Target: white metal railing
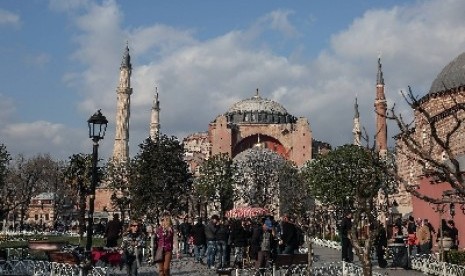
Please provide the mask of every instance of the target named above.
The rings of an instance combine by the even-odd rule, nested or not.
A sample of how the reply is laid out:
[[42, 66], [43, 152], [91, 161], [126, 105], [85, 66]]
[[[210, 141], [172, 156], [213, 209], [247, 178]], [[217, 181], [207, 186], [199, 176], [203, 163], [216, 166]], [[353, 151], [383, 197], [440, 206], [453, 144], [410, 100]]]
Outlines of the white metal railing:
[[439, 261], [436, 254], [429, 254], [425, 255], [417, 255], [411, 257], [411, 268], [417, 270], [429, 275], [448, 276], [461, 276], [465, 275], [465, 266], [461, 266], [445, 262]]
[[[44, 261], [22, 260], [14, 260], [10, 261], [6, 261], [0, 262], [0, 275], [10, 275], [45, 276], [83, 276], [85, 269], [80, 265], [61, 263]], [[92, 276], [108, 276], [108, 267], [92, 267], [88, 274]]]

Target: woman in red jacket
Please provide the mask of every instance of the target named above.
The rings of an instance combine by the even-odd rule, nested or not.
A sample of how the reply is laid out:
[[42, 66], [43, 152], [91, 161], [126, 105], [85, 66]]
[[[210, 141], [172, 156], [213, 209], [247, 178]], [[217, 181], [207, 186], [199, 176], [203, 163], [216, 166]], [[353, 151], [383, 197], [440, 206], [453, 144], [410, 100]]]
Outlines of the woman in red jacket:
[[159, 262], [159, 276], [170, 276], [170, 264], [172, 259], [173, 253], [174, 235], [174, 231], [172, 225], [172, 218], [168, 215], [164, 215], [162, 218], [160, 227], [156, 231], [157, 242], [157, 246], [163, 248], [163, 258], [161, 262]]

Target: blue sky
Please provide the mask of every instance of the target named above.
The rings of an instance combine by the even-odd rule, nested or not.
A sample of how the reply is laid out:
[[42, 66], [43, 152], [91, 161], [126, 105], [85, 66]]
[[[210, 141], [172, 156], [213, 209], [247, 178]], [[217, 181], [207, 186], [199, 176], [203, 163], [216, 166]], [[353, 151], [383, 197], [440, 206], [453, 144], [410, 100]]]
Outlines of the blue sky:
[[[372, 135], [374, 127], [373, 107], [378, 55], [382, 58], [388, 104], [394, 104], [407, 116], [411, 116], [398, 94], [409, 85], [420, 96], [426, 93], [435, 77], [446, 64], [465, 50], [465, 2], [458, 0], [399, 1], [389, 0], [317, 1], [298, 0], [290, 1], [265, 0], [251, 1], [175, 1], [140, 0], [136, 1], [44, 0], [3, 0], [0, 5], [0, 140], [13, 155], [21, 153], [29, 156], [40, 153], [48, 153], [57, 158], [65, 159], [74, 153], [91, 152], [91, 142], [87, 137], [86, 120], [100, 107], [110, 122], [107, 136], [101, 143], [101, 155], [108, 158], [113, 146], [117, 83], [123, 51], [128, 41], [133, 64], [130, 142], [131, 156], [137, 152], [139, 143], [148, 136], [151, 104], [156, 85], [160, 96], [162, 132], [182, 139], [189, 133], [207, 130], [209, 122], [226, 111], [235, 102], [253, 95], [258, 87], [262, 96], [279, 102], [294, 116], [308, 118], [315, 139], [329, 142], [334, 146], [352, 142], [353, 100], [358, 97], [362, 124]], [[396, 133], [395, 125], [389, 124], [390, 136]]]

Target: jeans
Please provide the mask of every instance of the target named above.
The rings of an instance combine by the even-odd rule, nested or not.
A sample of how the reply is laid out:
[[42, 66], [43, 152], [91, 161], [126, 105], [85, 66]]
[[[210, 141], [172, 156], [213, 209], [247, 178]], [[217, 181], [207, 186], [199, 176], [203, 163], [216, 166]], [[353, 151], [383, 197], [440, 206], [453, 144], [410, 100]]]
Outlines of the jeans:
[[201, 245], [194, 245], [194, 249], [195, 261], [200, 262], [202, 261], [202, 258], [205, 254], [205, 245], [203, 244]]
[[351, 241], [346, 237], [342, 237], [341, 241], [341, 245], [342, 261], [348, 262], [352, 262], [353, 261], [353, 257], [352, 246]]
[[242, 265], [243, 261], [243, 260], [245, 249], [244, 247], [237, 247], [236, 245], [235, 250], [235, 258], [234, 263], [237, 265]]
[[182, 238], [182, 253], [186, 255], [189, 254], [189, 247], [188, 236], [186, 236]]
[[221, 241], [217, 241], [217, 247], [216, 247], [218, 255], [219, 263], [219, 268], [223, 268], [229, 266], [228, 262], [227, 264], [227, 259], [229, 263], [229, 261], [227, 257], [228, 252], [227, 247], [227, 242], [225, 241], [219, 240]]
[[217, 242], [215, 241], [207, 241], [207, 266], [210, 267], [214, 267], [215, 263], [216, 247]]

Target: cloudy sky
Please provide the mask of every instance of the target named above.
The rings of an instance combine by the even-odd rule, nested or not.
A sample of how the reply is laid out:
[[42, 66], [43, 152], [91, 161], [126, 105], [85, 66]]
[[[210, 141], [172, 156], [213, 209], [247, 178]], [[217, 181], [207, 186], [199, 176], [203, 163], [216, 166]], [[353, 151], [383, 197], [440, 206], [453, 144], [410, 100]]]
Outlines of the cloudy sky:
[[[148, 136], [151, 104], [157, 86], [161, 105], [161, 132], [183, 139], [189, 133], [207, 130], [209, 122], [239, 100], [252, 96], [258, 87], [262, 96], [279, 102], [294, 116], [308, 118], [315, 139], [329, 142], [334, 146], [351, 143], [354, 99], [358, 97], [362, 125], [373, 135], [375, 118], [374, 107], [377, 61], [381, 55], [389, 107], [395, 104], [406, 116], [410, 115], [398, 93], [410, 85], [418, 96], [424, 95], [441, 69], [465, 49], [465, 0], [434, 0], [416, 1], [394, 0], [310, 1], [248, 0], [226, 1], [211, 0], [195, 1], [153, 1], [32, 0], [28, 1], [6, 0], [0, 2], [0, 141], [13, 156], [20, 153], [30, 156], [40, 153], [49, 153], [56, 158], [65, 159], [74, 153], [91, 153], [92, 143], [88, 137], [86, 120], [99, 108], [110, 122], [107, 135], [100, 144], [102, 157], [109, 157], [114, 143], [116, 96], [120, 65], [125, 46], [129, 44], [133, 67], [132, 84], [133, 89], [130, 124], [130, 155], [136, 154], [140, 143]], [[396, 133], [395, 125], [388, 124], [390, 136]]]

